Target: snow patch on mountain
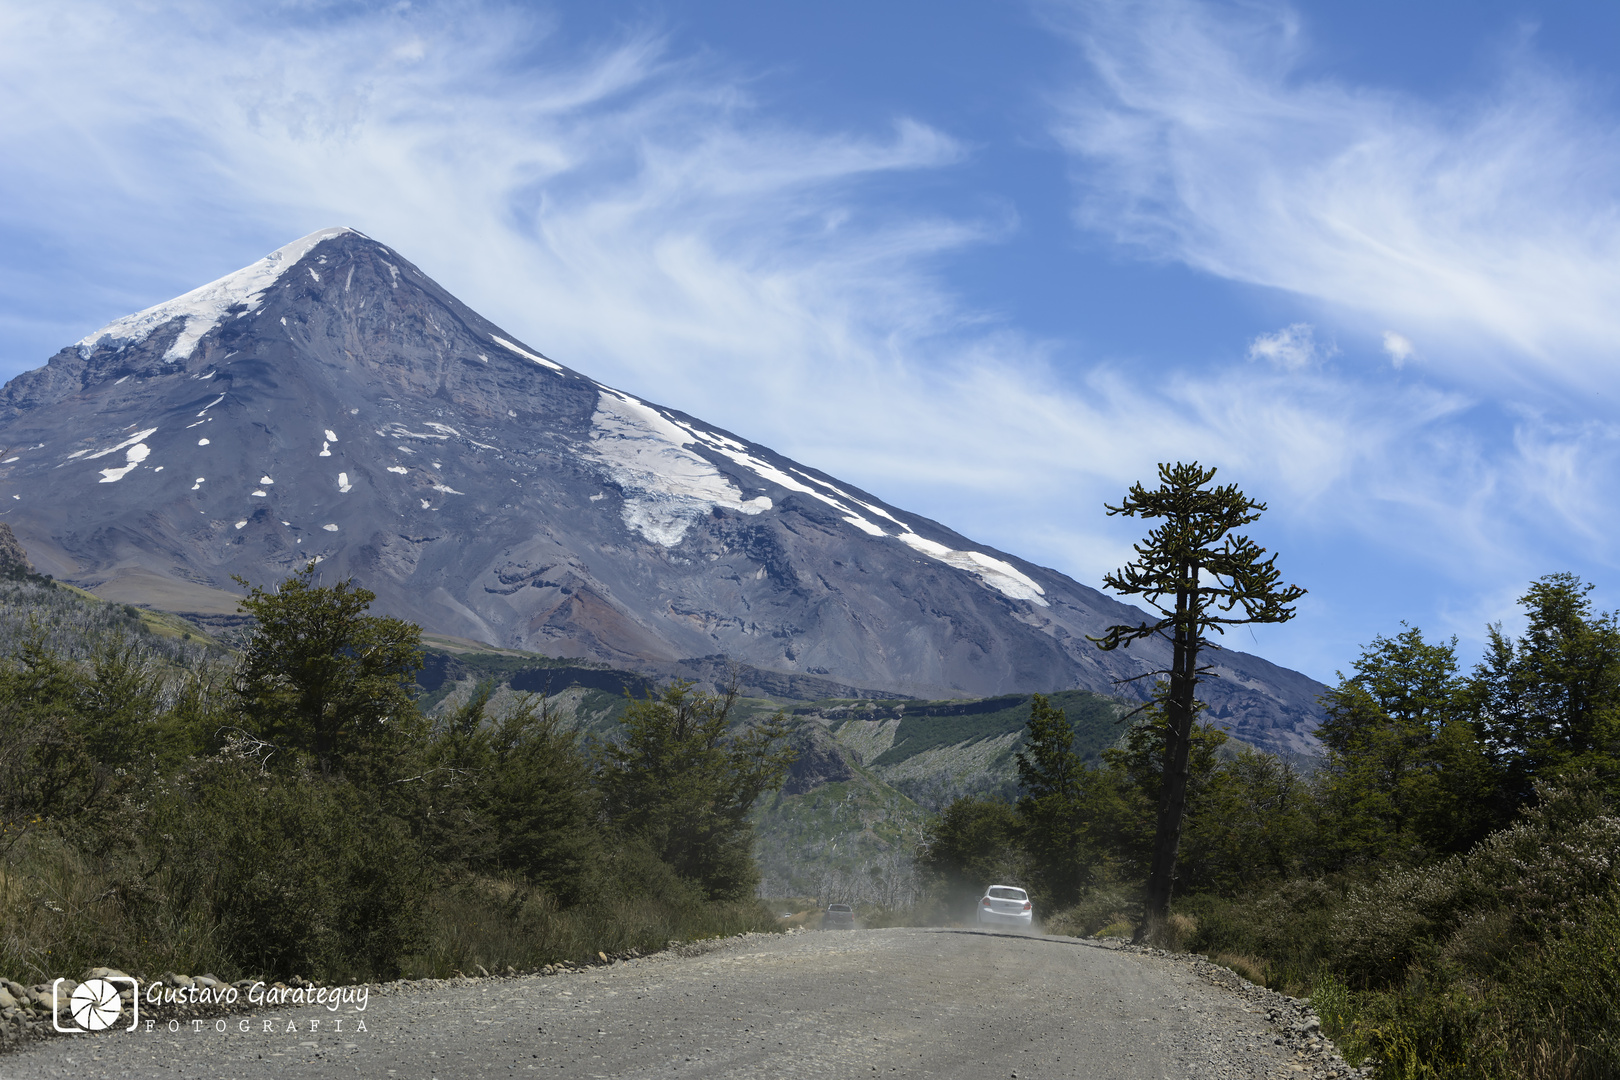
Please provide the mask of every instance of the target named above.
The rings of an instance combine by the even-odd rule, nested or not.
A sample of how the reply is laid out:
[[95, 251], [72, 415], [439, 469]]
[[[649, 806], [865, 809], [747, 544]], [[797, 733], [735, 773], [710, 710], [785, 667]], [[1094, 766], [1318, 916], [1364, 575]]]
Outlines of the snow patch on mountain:
[[[394, 423], [377, 430], [377, 434], [386, 438], [406, 438], [420, 440], [448, 440], [452, 435], [441, 432], [437, 433], [413, 432], [405, 425], [398, 423]], [[444, 425], [428, 422], [425, 426], [435, 427], [451, 431], [456, 429], [449, 429]], [[409, 453], [415, 453], [402, 445], [398, 448]]]
[[772, 507], [769, 497], [743, 498], [742, 492], [708, 460], [685, 448], [697, 441], [690, 429], [673, 421], [648, 404], [621, 392], [602, 388], [594, 415], [589, 455], [606, 468], [608, 474], [624, 494], [622, 517], [627, 526], [651, 541], [670, 548], [679, 543], [692, 523], [718, 506], [754, 515]]
[[[752, 454], [738, 441], [667, 416], [650, 406], [620, 392], [603, 388], [594, 422], [593, 446], [601, 449], [604, 430], [624, 421], [616, 415], [604, 426], [604, 406], [611, 398], [620, 404], [618, 413], [634, 413], [637, 426], [629, 444], [638, 455], [631, 467], [644, 476], [631, 486], [617, 473], [612, 474], [626, 491], [625, 523], [667, 547], [679, 542], [689, 523], [715, 505], [733, 505], [716, 498], [708, 500], [689, 486], [682, 470], [699, 470], [706, 483], [732, 487], [712, 464], [683, 448], [698, 442], [771, 483], [815, 499], [838, 511], [844, 521], [873, 538], [894, 538], [921, 554], [973, 575], [980, 583], [1010, 598], [1047, 607], [1043, 588], [1009, 563], [977, 551], [959, 551], [920, 536], [887, 511], [853, 497], [833, 485], [801, 473], [802, 480]], [[871, 519], [880, 517], [898, 527], [898, 533], [890, 533]], [[759, 510], [740, 507], [751, 514], [770, 507], [770, 499], [761, 496]], [[661, 440], [666, 445], [658, 449], [650, 440]]]
[[[810, 496], [837, 510], [845, 522], [874, 537], [888, 536], [884, 530], [838, 499], [805, 484], [788, 473], [749, 453], [743, 445], [727, 437], [678, 421], [671, 421], [694, 440], [751, 471], [763, 479], [792, 491]], [[829, 485], [821, 485], [838, 494], [844, 494]], [[856, 500], [848, 499], [857, 505], [866, 506]], [[890, 517], [887, 513], [879, 510], [881, 516]]]
[[159, 429], [155, 427], [137, 433], [110, 447], [94, 452], [88, 449], [76, 451], [68, 455], [65, 461], [73, 461], [83, 456], [87, 460], [95, 460], [143, 442]]
[[507, 350], [553, 370], [560, 372], [564, 370], [562, 366], [544, 357], [523, 348], [497, 335], [491, 335], [493, 340]]
[[903, 543], [927, 556], [974, 575], [984, 583], [1012, 599], [1025, 600], [1042, 607], [1049, 606], [1041, 586], [1007, 562], [977, 551], [958, 551], [908, 531], [898, 537]]
[[80, 356], [87, 359], [93, 350], [103, 343], [119, 349], [145, 340], [153, 332], [177, 318], [185, 319], [185, 326], [162, 359], [171, 362], [190, 358], [201, 338], [240, 306], [239, 316], [247, 314], [259, 307], [265, 293], [283, 274], [323, 240], [353, 231], [346, 228], [327, 228], [305, 236], [273, 252], [249, 266], [174, 299], [112, 322], [77, 342]]
[[[120, 468], [110, 468], [102, 470], [100, 483], [110, 483], [119, 481], [148, 457], [150, 453], [149, 447], [144, 443], [138, 443], [126, 450], [126, 465]], [[93, 455], [98, 457], [102, 455]]]

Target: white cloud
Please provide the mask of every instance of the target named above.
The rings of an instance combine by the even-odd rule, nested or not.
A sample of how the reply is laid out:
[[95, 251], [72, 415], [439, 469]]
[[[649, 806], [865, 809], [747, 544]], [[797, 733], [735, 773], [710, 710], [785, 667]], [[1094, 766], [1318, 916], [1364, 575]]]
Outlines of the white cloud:
[[1298, 371], [1319, 362], [1321, 353], [1315, 340], [1314, 327], [1306, 323], [1295, 323], [1273, 332], [1260, 334], [1249, 344], [1248, 357], [1251, 361], [1264, 360], [1281, 370]]
[[1092, 77], [1059, 99], [1058, 135], [1075, 156], [1082, 222], [1148, 252], [1230, 279], [1280, 289], [1329, 306], [1346, 319], [1404, 324], [1456, 349], [1430, 348], [1425, 359], [1474, 384], [1556, 385], [1580, 391], [1608, 382], [1620, 330], [1620, 153], [1611, 118], [1591, 112], [1582, 89], [1544, 68], [1527, 51], [1505, 58], [1498, 83], [1440, 104], [1308, 72], [1312, 52], [1307, 27], [1290, 8], [1277, 4], [1212, 4], [1183, 0], [1102, 2], [1048, 8], [1085, 57]]
[[1394, 331], [1387, 330], [1382, 333], [1382, 345], [1385, 352], [1390, 358], [1392, 365], [1398, 369], [1402, 368], [1408, 360], [1416, 353], [1412, 342], [1404, 336]]

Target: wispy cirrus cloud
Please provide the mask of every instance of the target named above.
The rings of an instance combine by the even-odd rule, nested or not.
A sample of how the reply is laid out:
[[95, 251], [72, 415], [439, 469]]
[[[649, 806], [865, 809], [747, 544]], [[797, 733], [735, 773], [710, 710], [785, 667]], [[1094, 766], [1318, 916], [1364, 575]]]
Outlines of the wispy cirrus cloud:
[[[1039, 7], [1081, 60], [1079, 77], [1051, 93], [1054, 137], [1070, 158], [1076, 224], [1152, 260], [1179, 263], [1216, 277], [1273, 290], [1307, 317], [1250, 339], [1248, 372], [1205, 367], [1179, 384], [1203, 431], [1300, 500], [1295, 525], [1342, 557], [1346, 536], [1388, 552], [1387, 569], [1423, 567], [1465, 596], [1515, 597], [1522, 580], [1566, 566], [1603, 579], [1620, 563], [1615, 472], [1620, 423], [1608, 394], [1620, 332], [1620, 126], [1589, 88], [1556, 73], [1525, 43], [1497, 56], [1495, 84], [1439, 101], [1322, 72], [1307, 19], [1287, 3], [1087, 0]], [[1319, 327], [1331, 327], [1349, 351], [1324, 350]], [[1482, 621], [1452, 628], [1477, 640]]]
[[1356, 318], [1415, 328], [1459, 346], [1452, 355], [1431, 356], [1458, 377], [1527, 383], [1552, 379], [1565, 388], [1587, 388], [1607, 378], [1620, 332], [1620, 147], [1614, 118], [1596, 109], [1584, 88], [1550, 71], [1527, 46], [1499, 58], [1500, 80], [1476, 94], [1439, 102], [1313, 72], [1309, 27], [1290, 6], [1163, 0], [1135, 3], [1103, 1], [1044, 8], [1087, 60], [1088, 79], [1059, 97], [1059, 138], [1075, 156], [1081, 221], [1155, 257], [1176, 260], [1221, 277], [1284, 290]]
[[[1395, 182], [1421, 172], [1416, 143], [1445, 116], [1354, 87], [1301, 85], [1288, 75], [1302, 38], [1285, 14], [1239, 26], [1198, 7], [1094, 8], [1091, 21], [1063, 23], [1098, 73], [1084, 94], [1065, 97], [1061, 129], [1086, 195], [1082, 219], [1132, 247], [1225, 277], [1288, 289], [1325, 313], [1274, 318], [1179, 365], [1141, 365], [1134, 356], [1075, 356], [1072, 344], [1026, 331], [950, 287], [942, 268], [1017, 233], [1015, 213], [970, 216], [914, 196], [918, 182], [959, 169], [977, 152], [945, 130], [899, 113], [854, 126], [789, 120], [754, 94], [758, 74], [712, 55], [677, 51], [657, 24], [630, 24], [597, 41], [571, 37], [557, 10], [531, 4], [426, 4], [382, 10], [320, 3], [130, 5], [92, 2], [0, 7], [1, 236], [18, 255], [0, 265], [1, 318], [39, 349], [6, 357], [14, 373], [113, 318], [187, 290], [316, 227], [349, 223], [392, 245], [497, 323], [589, 375], [729, 427], [995, 545], [1093, 581], [1129, 557], [1128, 532], [1099, 509], [1166, 459], [1202, 459], [1274, 505], [1272, 520], [1323, 554], [1293, 553], [1327, 619], [1345, 617], [1325, 582], [1344, 544], [1467, 579], [1482, 567], [1513, 573], [1566, 519], [1620, 525], [1582, 489], [1620, 446], [1605, 424], [1492, 407], [1476, 381], [1424, 382], [1413, 371], [1471, 370], [1445, 343], [1474, 334], [1576, 378], [1585, 368], [1553, 345], [1600, 336], [1557, 327], [1506, 246], [1462, 228], [1489, 209], [1479, 198], [1446, 212], [1431, 189]], [[1372, 376], [1329, 347], [1337, 311], [1365, 317], [1392, 360]], [[1435, 300], [1396, 294], [1437, 264]], [[1341, 159], [1388, 183], [1382, 195], [1332, 166]], [[1326, 675], [1335, 661], [1305, 650], [1295, 659]], [[1530, 178], [1520, 177], [1498, 199], [1511, 212]], [[1508, 237], [1532, 238], [1534, 221], [1513, 223]], [[1529, 254], [1551, 260], [1551, 239]]]
[[1404, 366], [1407, 361], [1414, 357], [1416, 350], [1410, 339], [1395, 331], [1387, 330], [1382, 333], [1382, 347], [1394, 367], [1398, 369]]
[[867, 188], [884, 177], [952, 166], [965, 152], [949, 135], [903, 116], [880, 119], [865, 131], [813, 131], [765, 116], [747, 94], [748, 75], [698, 57], [672, 55], [655, 27], [634, 27], [589, 48], [562, 37], [545, 9], [521, 5], [444, 5], [374, 13], [299, 4], [274, 6], [255, 18], [197, 3], [154, 8], [88, 3], [68, 7], [64, 16], [12, 11], [1, 45], [8, 105], [0, 126], [17, 163], [0, 181], [0, 225], [15, 233], [43, 231], [116, 282], [120, 265], [148, 261], [136, 278], [157, 294], [126, 295], [111, 285], [91, 322], [163, 298], [304, 230], [351, 223], [397, 247], [496, 318], [599, 377], [632, 381], [647, 395], [691, 386], [691, 362], [700, 354], [712, 389], [797, 400], [827, 374], [809, 360], [831, 353], [853, 369], [903, 360], [882, 350], [972, 320], [931, 279], [929, 261], [992, 237], [1004, 225], [873, 206]]

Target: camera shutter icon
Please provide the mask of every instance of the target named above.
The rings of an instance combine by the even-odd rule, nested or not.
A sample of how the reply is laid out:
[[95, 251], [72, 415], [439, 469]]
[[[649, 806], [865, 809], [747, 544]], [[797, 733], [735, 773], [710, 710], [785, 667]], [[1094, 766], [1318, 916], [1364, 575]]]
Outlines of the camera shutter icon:
[[69, 1033], [103, 1031], [117, 1023], [124, 1010], [120, 995], [125, 986], [131, 990], [133, 1016], [126, 1030], [134, 1030], [138, 1023], [139, 993], [137, 980], [131, 977], [110, 976], [90, 979], [74, 988], [66, 1003], [71, 1025], [63, 1025], [61, 986], [63, 979], [56, 979], [53, 984], [53, 1026], [56, 1030]]

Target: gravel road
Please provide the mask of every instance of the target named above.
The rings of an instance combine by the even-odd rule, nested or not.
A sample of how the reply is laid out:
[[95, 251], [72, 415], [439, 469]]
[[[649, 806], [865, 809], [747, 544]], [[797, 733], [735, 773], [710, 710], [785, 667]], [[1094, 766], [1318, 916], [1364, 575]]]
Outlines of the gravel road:
[[303, 1008], [240, 1013], [222, 1021], [186, 1022], [173, 1032], [160, 1022], [152, 1030], [55, 1038], [0, 1058], [0, 1077], [201, 1077], [264, 1078], [360, 1076], [369, 1078], [578, 1077], [849, 1077], [887, 1075], [952, 1078], [1118, 1078], [1124, 1080], [1352, 1075], [1317, 1037], [1297, 1005], [1206, 964], [1072, 939], [944, 929], [885, 929], [747, 936], [560, 975], [397, 983], [372, 989], [364, 1011]]

